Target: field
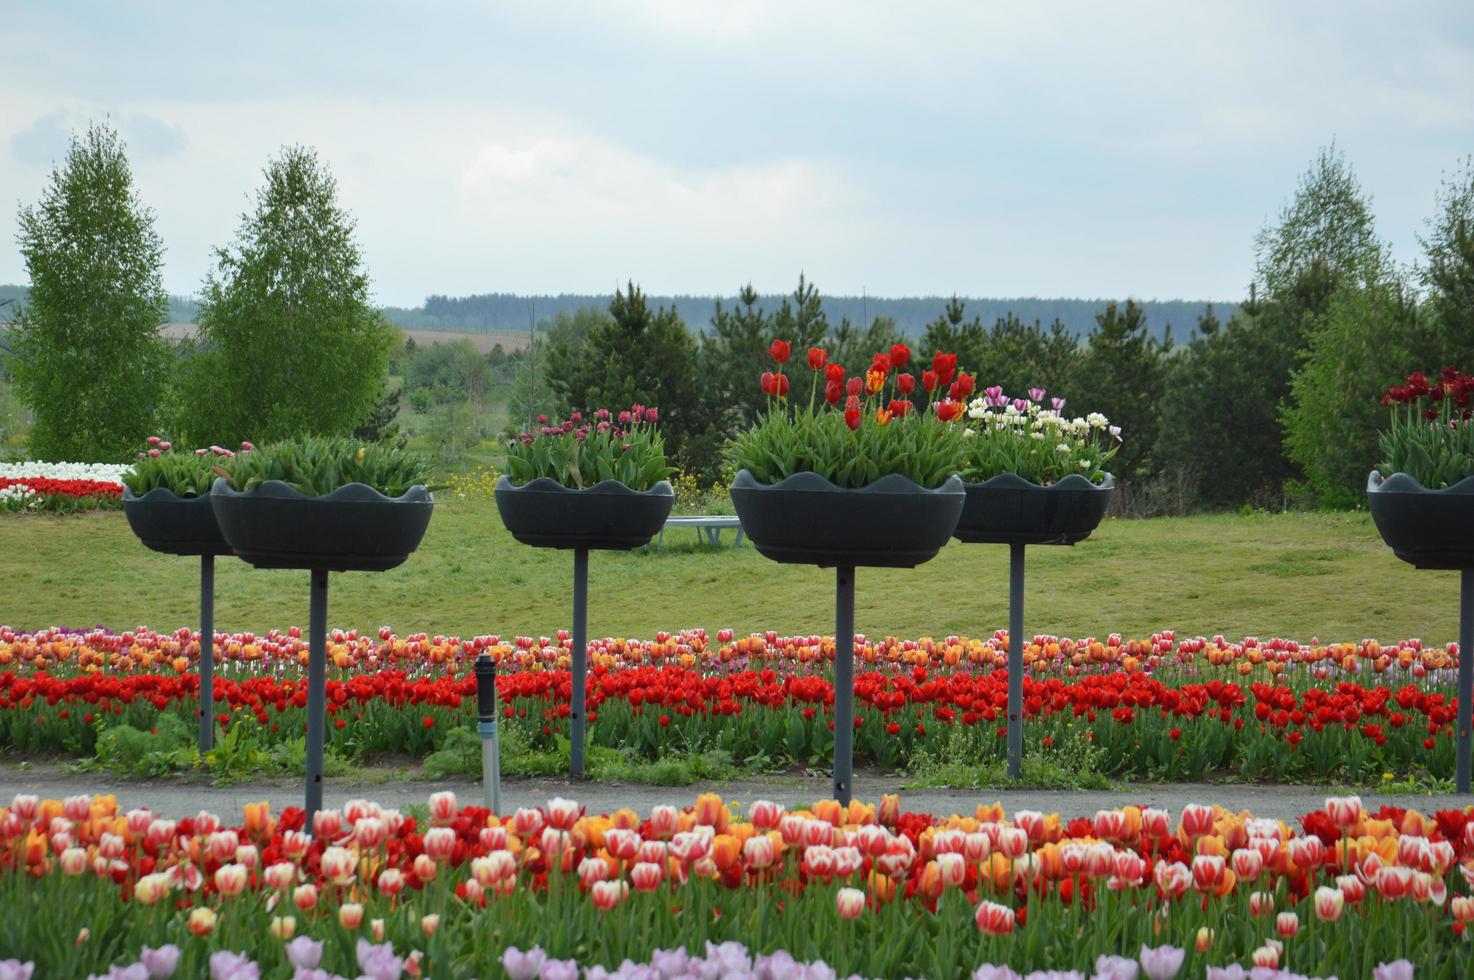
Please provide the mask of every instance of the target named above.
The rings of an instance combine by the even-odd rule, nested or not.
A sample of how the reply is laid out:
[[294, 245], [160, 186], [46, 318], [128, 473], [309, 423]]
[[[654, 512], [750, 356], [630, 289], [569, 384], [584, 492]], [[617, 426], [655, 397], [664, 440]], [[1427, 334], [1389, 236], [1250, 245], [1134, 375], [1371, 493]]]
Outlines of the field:
[[[1073, 548], [1033, 548], [1029, 560], [1026, 628], [1030, 634], [1146, 636], [1155, 631], [1346, 641], [1419, 637], [1431, 645], [1457, 639], [1457, 582], [1454, 573], [1414, 571], [1386, 550], [1366, 514], [1291, 514], [1107, 521], [1090, 539]], [[404, 567], [379, 575], [334, 576], [328, 620], [336, 627], [450, 634], [548, 634], [570, 622], [571, 558], [565, 553], [522, 547], [505, 532], [491, 500], [448, 501], [438, 508], [423, 546]], [[590, 634], [650, 638], [657, 630], [695, 627], [825, 634], [833, 629], [832, 576], [814, 567], [777, 565], [744, 547], [697, 548], [684, 533], [671, 533], [662, 552], [600, 553], [590, 563]], [[0, 521], [0, 552], [9, 557], [0, 622], [26, 630], [54, 625], [173, 628], [197, 622], [197, 568], [194, 561], [147, 552], [133, 537], [121, 512], [61, 517], [30, 515]], [[1007, 621], [1007, 549], [953, 544], [933, 561], [912, 571], [860, 570], [856, 629], [877, 636], [989, 635]], [[306, 624], [306, 575], [255, 570], [231, 558], [217, 566], [216, 628], [231, 631]]]

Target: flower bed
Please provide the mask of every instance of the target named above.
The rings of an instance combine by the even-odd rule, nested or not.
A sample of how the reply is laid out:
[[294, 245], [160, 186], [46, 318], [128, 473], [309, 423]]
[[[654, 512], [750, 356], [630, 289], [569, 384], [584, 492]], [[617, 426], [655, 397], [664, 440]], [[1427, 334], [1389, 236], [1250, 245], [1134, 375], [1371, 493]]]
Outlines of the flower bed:
[[120, 506], [123, 487], [122, 478], [130, 469], [128, 465], [28, 462], [24, 463], [0, 463], [0, 511], [42, 511], [67, 512]]
[[[273, 816], [263, 803], [246, 807], [243, 821], [231, 827], [209, 813], [173, 821], [140, 809], [121, 814], [108, 796], [44, 802], [24, 795], [0, 811], [0, 897], [8, 912], [0, 937], [0, 969], [7, 975], [79, 976], [140, 962], [138, 976], [514, 976], [640, 975], [634, 964], [648, 963], [661, 975], [843, 975], [1010, 976], [1002, 969], [1077, 969], [1108, 977], [1172, 978], [1251, 965], [1317, 975], [1406, 976], [1465, 977], [1474, 966], [1464, 929], [1474, 914], [1474, 829], [1464, 812], [1365, 811], [1356, 798], [1333, 798], [1292, 826], [1198, 804], [1178, 815], [1130, 806], [1077, 820], [981, 805], [974, 814], [941, 818], [903, 811], [893, 796], [875, 806], [821, 801], [802, 811], [756, 800], [742, 813], [710, 793], [690, 807], [593, 815], [564, 798], [500, 817], [437, 792], [426, 810], [406, 815], [360, 800], [318, 814], [309, 837], [300, 809]], [[696, 960], [719, 968], [692, 974]]]
[[[1229, 643], [1161, 634], [1148, 641], [1034, 639], [1023, 691], [1031, 754], [1104, 776], [1198, 780], [1225, 770], [1256, 778], [1373, 781], [1385, 778], [1446, 778], [1454, 768], [1453, 649], [1423, 649], [1419, 643], [1310, 646], [1283, 641]], [[591, 742], [635, 761], [714, 751], [775, 764], [825, 765], [832, 743], [832, 642], [825, 638], [733, 637], [723, 630], [711, 645], [700, 630], [647, 641], [605, 640], [594, 644], [587, 693]], [[555, 765], [566, 744], [572, 688], [566, 639], [397, 637], [385, 630], [378, 640], [338, 630], [331, 634], [328, 747], [341, 758], [363, 760], [399, 750], [424, 755], [445, 749], [452, 733], [473, 730], [475, 682], [467, 667], [478, 649], [499, 659], [504, 738]], [[198, 641], [187, 629], [173, 634], [45, 631], [26, 635], [0, 627], [0, 747], [68, 755], [115, 754], [117, 739], [137, 737], [135, 756], [161, 751], [154, 763], [165, 770], [194, 764], [182, 746], [149, 742], [167, 718], [166, 734], [194, 727]], [[856, 756], [870, 764], [891, 768], [986, 766], [1003, 758], [1007, 687], [1003, 653], [1006, 637], [987, 640], [863, 641], [856, 646], [864, 667], [856, 676]], [[221, 733], [263, 754], [301, 741], [305, 721], [304, 644], [292, 632], [220, 636], [216, 693]], [[1360, 682], [1363, 673], [1388, 683]]]

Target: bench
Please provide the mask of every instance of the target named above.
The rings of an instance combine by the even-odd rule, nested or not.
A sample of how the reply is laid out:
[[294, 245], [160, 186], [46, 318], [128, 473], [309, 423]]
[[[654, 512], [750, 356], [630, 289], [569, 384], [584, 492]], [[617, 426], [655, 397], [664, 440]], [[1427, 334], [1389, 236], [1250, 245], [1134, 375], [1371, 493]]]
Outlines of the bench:
[[739, 547], [743, 539], [743, 529], [739, 518], [732, 515], [716, 515], [712, 516], [678, 516], [668, 518], [660, 533], [656, 548], [663, 546], [665, 529], [688, 527], [696, 529], [698, 543], [704, 539], [707, 543], [714, 546], [719, 543], [722, 531], [726, 529], [735, 529], [735, 539], [733, 547]]

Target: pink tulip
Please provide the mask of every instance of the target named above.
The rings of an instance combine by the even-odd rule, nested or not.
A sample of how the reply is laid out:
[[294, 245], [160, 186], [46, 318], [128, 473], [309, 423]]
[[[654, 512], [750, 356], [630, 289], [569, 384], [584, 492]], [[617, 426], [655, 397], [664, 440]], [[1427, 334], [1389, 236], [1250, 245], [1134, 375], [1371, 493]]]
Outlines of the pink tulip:
[[456, 834], [450, 827], [433, 827], [426, 831], [423, 840], [424, 854], [430, 857], [433, 861], [442, 862], [449, 859], [454, 852], [456, 840]]
[[840, 888], [836, 894], [836, 907], [838, 915], [844, 919], [856, 919], [863, 913], [866, 902], [865, 893], [859, 889], [851, 888]]
[[1359, 796], [1335, 797], [1325, 799], [1324, 809], [1334, 825], [1343, 830], [1350, 828], [1360, 819], [1362, 807]]
[[660, 865], [648, 862], [641, 862], [634, 865], [630, 872], [630, 883], [637, 891], [650, 892], [658, 888], [663, 878], [663, 870]]
[[1331, 922], [1337, 922], [1341, 916], [1344, 905], [1344, 897], [1339, 889], [1322, 886], [1316, 889], [1313, 897], [1315, 914], [1320, 921]]
[[978, 907], [975, 914], [975, 922], [979, 930], [990, 935], [1002, 935], [1012, 933], [1015, 927], [1016, 915], [1013, 909], [1003, 905], [985, 900]]

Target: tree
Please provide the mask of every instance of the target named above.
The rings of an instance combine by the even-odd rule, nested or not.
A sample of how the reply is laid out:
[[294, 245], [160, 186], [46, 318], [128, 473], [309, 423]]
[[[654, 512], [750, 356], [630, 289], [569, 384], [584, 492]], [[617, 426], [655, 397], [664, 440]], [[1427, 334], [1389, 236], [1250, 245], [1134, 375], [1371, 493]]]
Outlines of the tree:
[[1334, 143], [1322, 149], [1307, 171], [1303, 174], [1293, 200], [1281, 210], [1277, 226], [1263, 228], [1256, 237], [1256, 283], [1263, 291], [1266, 299], [1275, 300], [1294, 288], [1304, 272], [1317, 262], [1325, 265], [1335, 283], [1346, 282], [1363, 285], [1382, 281], [1389, 261], [1385, 247], [1376, 237], [1370, 197], [1363, 192], [1352, 168]]
[[795, 293], [785, 298], [773, 318], [773, 330], [776, 337], [790, 342], [794, 350], [805, 351], [811, 347], [821, 345], [829, 331], [829, 324], [817, 289], [801, 272]]
[[[771, 369], [772, 363], [768, 350], [772, 340], [777, 339], [773, 317], [758, 305], [758, 295], [750, 283], [739, 291], [737, 304], [729, 309], [716, 300], [709, 330], [701, 336], [699, 359], [706, 428], [707, 455], [713, 455], [725, 441], [750, 425], [764, 409], [766, 399], [759, 387], [758, 380], [762, 372]], [[807, 349], [795, 347], [800, 356]]]
[[604, 407], [616, 411], [636, 402], [659, 409], [668, 454], [680, 465], [689, 469], [691, 461], [686, 455], [688, 442], [705, 427], [696, 385], [697, 343], [674, 309], [651, 310], [639, 288], [631, 280], [626, 291], [617, 291], [609, 307], [609, 318], [591, 326], [583, 341], [563, 336], [550, 341], [548, 353], [549, 381], [565, 407], [584, 411]]
[[355, 238], [352, 218], [338, 205], [336, 181], [312, 149], [292, 145], [268, 162], [254, 212], [244, 215], [235, 244], [216, 250], [216, 267], [207, 277], [202, 291], [197, 352], [187, 372], [178, 427], [195, 443], [273, 440], [303, 434], [344, 434], [365, 421], [375, 410], [383, 390], [393, 338], [392, 330], [369, 300], [369, 282]]
[[548, 340], [537, 336], [528, 347], [511, 354], [512, 376], [508, 408], [508, 435], [534, 430], [537, 416], [541, 415], [552, 416], [559, 411], [558, 396], [551, 383], [547, 364]]
[[30, 280], [29, 302], [14, 320], [12, 369], [16, 391], [33, 416], [29, 450], [33, 457], [53, 460], [120, 461], [131, 457], [153, 430], [156, 399], [170, 355], [157, 330], [168, 312], [168, 297], [161, 283], [162, 243], [154, 227], [154, 215], [137, 196], [122, 141], [114, 130], [102, 123], [73, 138], [64, 164], [55, 171], [38, 205], [20, 209], [17, 240]]
[[1111, 468], [1119, 479], [1129, 480], [1147, 475], [1147, 457], [1156, 442], [1161, 398], [1165, 387], [1166, 357], [1171, 343], [1158, 341], [1148, 333], [1144, 309], [1129, 298], [1124, 309], [1111, 302], [1097, 317], [1097, 329], [1092, 333], [1080, 364], [1078, 379], [1068, 397], [1068, 409], [1077, 414], [1100, 412], [1122, 428], [1124, 442]]
[[1461, 366], [1474, 359], [1474, 157], [1466, 157], [1459, 171], [1444, 181], [1437, 195], [1440, 213], [1428, 222], [1429, 234], [1419, 237], [1428, 263], [1419, 269], [1422, 283], [1428, 289], [1432, 315], [1448, 347], [1445, 363]]

